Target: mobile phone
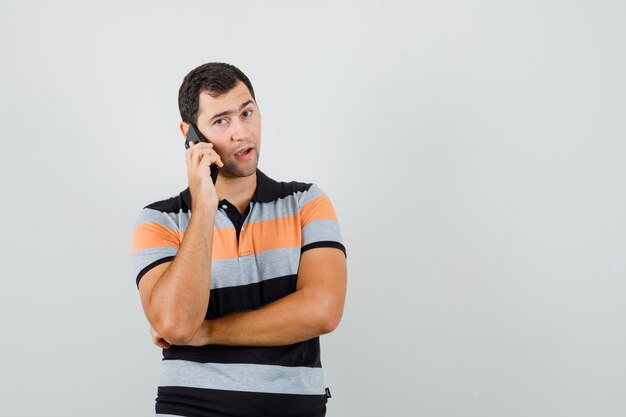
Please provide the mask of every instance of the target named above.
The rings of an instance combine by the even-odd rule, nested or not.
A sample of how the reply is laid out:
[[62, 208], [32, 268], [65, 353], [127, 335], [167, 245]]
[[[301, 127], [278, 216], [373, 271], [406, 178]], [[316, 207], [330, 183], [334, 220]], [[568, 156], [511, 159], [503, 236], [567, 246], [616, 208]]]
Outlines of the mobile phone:
[[[202, 134], [194, 123], [190, 123], [185, 142], [185, 148], [187, 149], [190, 147], [189, 142], [195, 142], [193, 143], [201, 142], [205, 142], [210, 143], [210, 141], [206, 139], [206, 137]], [[210, 166], [211, 173], [211, 177], [214, 185], [216, 184], [217, 177], [218, 175], [219, 169], [216, 164], [212, 163]]]

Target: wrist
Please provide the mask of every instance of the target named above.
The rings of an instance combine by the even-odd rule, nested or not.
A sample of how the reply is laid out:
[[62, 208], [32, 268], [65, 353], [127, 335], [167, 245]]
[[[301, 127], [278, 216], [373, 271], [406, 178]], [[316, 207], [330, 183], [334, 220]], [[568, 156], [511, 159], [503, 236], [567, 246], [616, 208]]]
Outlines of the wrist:
[[192, 205], [193, 209], [205, 208], [208, 209], [217, 210], [218, 204], [219, 203], [217, 199], [210, 196], [201, 196], [193, 197], [192, 195]]
[[218, 204], [215, 202], [209, 202], [205, 200], [197, 199], [192, 201], [192, 214], [191, 219], [200, 217], [205, 218], [210, 221], [214, 220], [217, 214], [218, 208]]

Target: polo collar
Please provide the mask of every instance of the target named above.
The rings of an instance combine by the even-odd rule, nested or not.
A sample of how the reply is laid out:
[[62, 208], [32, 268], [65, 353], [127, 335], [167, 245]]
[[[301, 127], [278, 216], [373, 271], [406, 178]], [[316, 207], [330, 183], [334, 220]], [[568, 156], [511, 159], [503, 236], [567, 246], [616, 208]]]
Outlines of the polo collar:
[[[254, 194], [252, 197], [251, 202], [270, 202], [282, 197], [282, 187], [280, 183], [269, 177], [257, 168], [256, 173], [257, 183]], [[192, 197], [188, 186], [184, 191], [181, 192], [181, 196], [186, 206], [190, 209], [192, 209]], [[223, 199], [219, 202], [222, 203]]]

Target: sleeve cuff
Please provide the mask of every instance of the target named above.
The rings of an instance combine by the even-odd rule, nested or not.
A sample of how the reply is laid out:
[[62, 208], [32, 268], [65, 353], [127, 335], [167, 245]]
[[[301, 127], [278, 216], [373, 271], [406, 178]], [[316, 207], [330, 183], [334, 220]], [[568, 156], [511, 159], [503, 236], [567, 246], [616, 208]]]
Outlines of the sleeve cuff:
[[306, 245], [301, 248], [301, 253], [311, 249], [323, 247], [331, 247], [339, 249], [343, 252], [345, 257], [347, 258], [347, 255], [345, 247], [342, 243], [335, 241], [317, 241], [319, 242], [314, 242]]

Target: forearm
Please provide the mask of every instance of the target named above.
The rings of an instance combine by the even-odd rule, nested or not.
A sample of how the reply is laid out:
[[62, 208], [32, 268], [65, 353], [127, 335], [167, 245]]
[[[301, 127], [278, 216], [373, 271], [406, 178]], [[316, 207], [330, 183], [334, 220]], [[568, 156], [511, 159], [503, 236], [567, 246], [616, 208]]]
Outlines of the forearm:
[[318, 294], [315, 290], [302, 289], [258, 309], [245, 312], [236, 313], [216, 319], [204, 321], [192, 341], [193, 345], [219, 344], [224, 345], [257, 346], [283, 346], [307, 340], [320, 335], [333, 331], [338, 324], [341, 317], [342, 309], [338, 309], [335, 304], [323, 294]]
[[208, 208], [194, 210], [176, 256], [155, 285], [149, 301], [150, 319], [152, 326], [166, 339], [177, 343], [184, 342], [192, 337], [205, 318], [210, 293], [211, 261], [214, 221], [217, 210]]

